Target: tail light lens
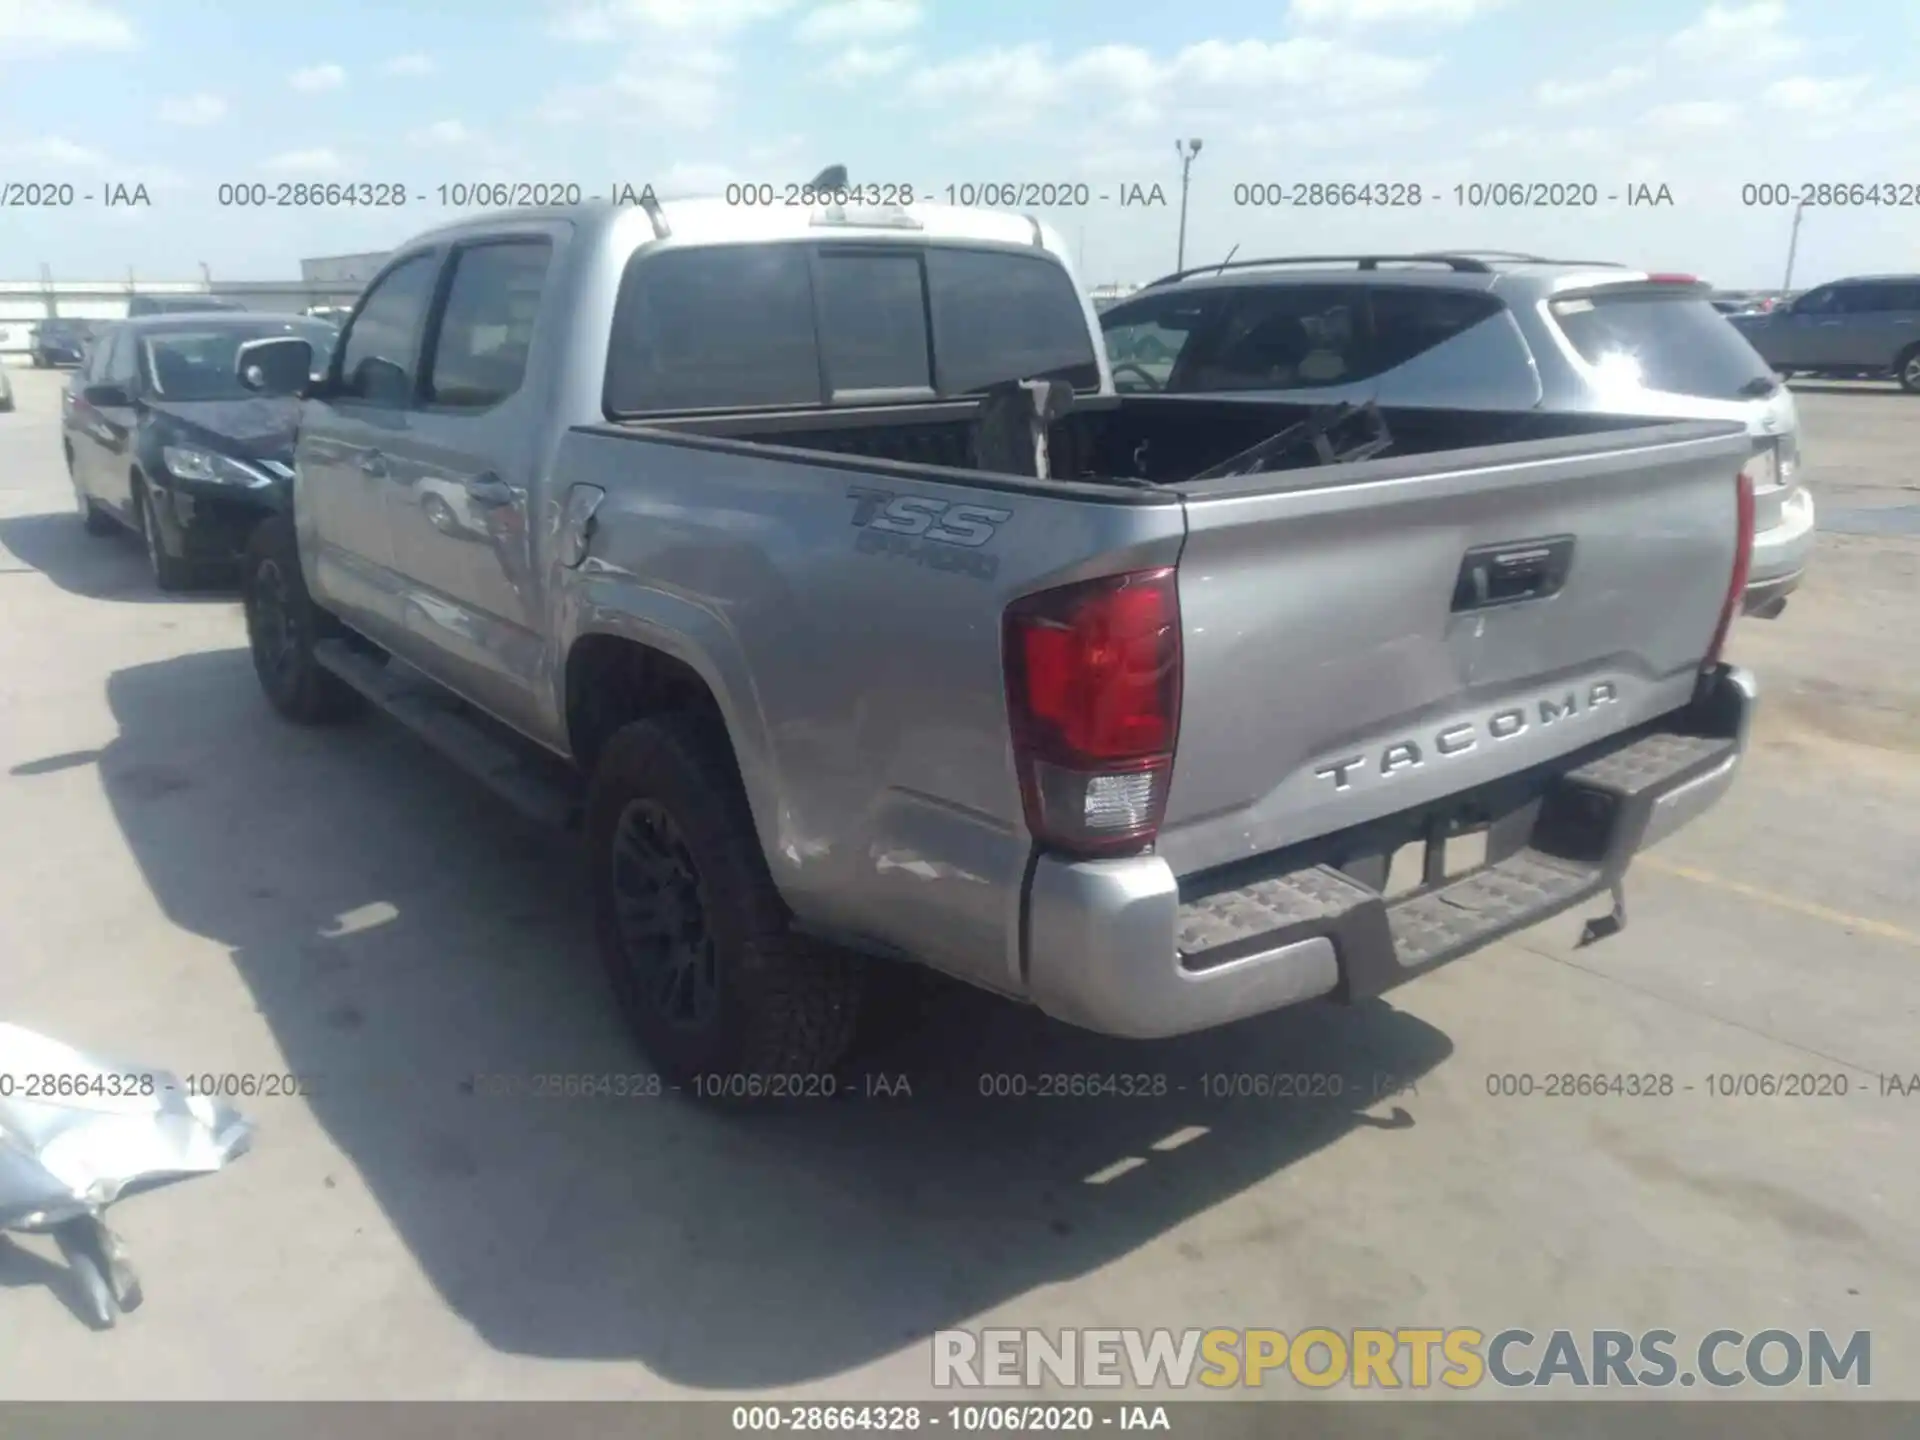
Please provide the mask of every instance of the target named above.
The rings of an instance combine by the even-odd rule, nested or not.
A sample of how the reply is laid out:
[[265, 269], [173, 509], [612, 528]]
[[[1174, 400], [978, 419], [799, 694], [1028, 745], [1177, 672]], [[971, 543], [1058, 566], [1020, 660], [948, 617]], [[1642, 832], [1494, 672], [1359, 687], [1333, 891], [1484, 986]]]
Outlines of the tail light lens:
[[1702, 664], [1702, 671], [1709, 671], [1719, 663], [1733, 622], [1742, 609], [1752, 559], [1755, 517], [1755, 481], [1749, 470], [1743, 469], [1737, 477], [1737, 534], [1735, 555], [1727, 593], [1711, 646]]
[[1181, 632], [1175, 572], [1166, 568], [1086, 581], [1021, 598], [1009, 606], [1004, 619], [1003, 656], [1014, 751], [1028, 827], [1039, 841], [1076, 854], [1101, 856], [1150, 846], [1163, 817], [1177, 739], [1181, 685]]

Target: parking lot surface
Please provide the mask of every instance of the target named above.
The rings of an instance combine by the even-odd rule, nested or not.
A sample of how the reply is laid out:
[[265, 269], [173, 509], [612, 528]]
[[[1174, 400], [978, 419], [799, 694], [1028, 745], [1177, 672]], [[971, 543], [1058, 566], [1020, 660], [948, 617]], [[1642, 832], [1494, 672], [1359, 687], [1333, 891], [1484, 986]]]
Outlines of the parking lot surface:
[[[1733, 649], [1766, 690], [1754, 750], [1730, 799], [1635, 866], [1624, 934], [1579, 951], [1569, 916], [1357, 1009], [1311, 1006], [1172, 1043], [1108, 1042], [984, 996], [960, 995], [869, 1063], [882, 1091], [761, 1113], [714, 1114], [677, 1100], [533, 1099], [524, 1077], [638, 1071], [599, 981], [574, 860], [389, 723], [309, 733], [276, 721], [257, 692], [232, 594], [159, 595], [133, 539], [83, 534], [59, 458], [56, 374], [14, 370], [19, 406], [0, 431], [0, 1016], [99, 1053], [198, 1075], [294, 1074], [310, 1094], [240, 1102], [260, 1127], [254, 1149], [223, 1173], [131, 1199], [111, 1213], [145, 1282], [147, 1304], [103, 1336], [74, 1318], [51, 1247], [0, 1242], [0, 1398], [647, 1398], [763, 1392], [886, 1399], [930, 1394], [929, 1333], [952, 1326], [1668, 1328], [1688, 1341], [1714, 1329], [1872, 1331], [1874, 1396], [1920, 1398], [1920, 1095], [1886, 1092], [1920, 1060], [1920, 400], [1875, 386], [1797, 386], [1823, 533], [1810, 579], [1779, 620], [1742, 624]], [[991, 1097], [995, 1076], [1165, 1075], [1157, 1099]], [[1338, 1075], [1337, 1097], [1210, 1099], [1208, 1076]], [[1673, 1076], [1671, 1095], [1546, 1097], [1545, 1076]], [[1718, 1093], [1720, 1077], [1833, 1076], [1813, 1098]]]

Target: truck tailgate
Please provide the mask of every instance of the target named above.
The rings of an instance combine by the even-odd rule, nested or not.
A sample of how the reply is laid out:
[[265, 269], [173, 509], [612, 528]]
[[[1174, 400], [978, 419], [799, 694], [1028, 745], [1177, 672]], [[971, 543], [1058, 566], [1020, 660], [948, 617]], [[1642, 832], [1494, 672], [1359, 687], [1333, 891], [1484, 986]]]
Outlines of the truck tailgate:
[[1185, 497], [1188, 534], [1177, 571], [1186, 660], [1177, 757], [1158, 851], [1183, 876], [1424, 805], [1567, 753], [1686, 704], [1720, 616], [1738, 543], [1736, 476], [1753, 447], [1739, 425], [1689, 423], [1172, 487]]

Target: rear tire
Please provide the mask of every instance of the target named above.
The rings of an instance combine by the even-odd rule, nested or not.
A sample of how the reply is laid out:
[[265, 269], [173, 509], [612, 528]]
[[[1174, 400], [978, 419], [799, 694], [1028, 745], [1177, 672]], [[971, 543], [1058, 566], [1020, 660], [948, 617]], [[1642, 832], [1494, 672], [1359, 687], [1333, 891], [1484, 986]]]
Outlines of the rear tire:
[[1902, 389], [1911, 394], [1920, 394], [1920, 345], [1916, 345], [1904, 353], [1896, 362], [1894, 374]]
[[357, 715], [365, 707], [362, 695], [318, 662], [312, 650], [318, 640], [343, 636], [345, 630], [312, 600], [301, 573], [292, 522], [285, 516], [275, 516], [261, 523], [250, 537], [242, 563], [242, 590], [249, 642], [256, 674], [269, 702], [284, 718], [302, 725], [335, 724]]
[[702, 1100], [728, 1102], [833, 1093], [828, 1077], [854, 1041], [864, 968], [858, 958], [797, 933], [769, 875], [737, 769], [714, 722], [685, 713], [627, 724], [608, 741], [592, 777], [583, 820], [598, 943], [618, 1005], [639, 1046], [665, 1079]]

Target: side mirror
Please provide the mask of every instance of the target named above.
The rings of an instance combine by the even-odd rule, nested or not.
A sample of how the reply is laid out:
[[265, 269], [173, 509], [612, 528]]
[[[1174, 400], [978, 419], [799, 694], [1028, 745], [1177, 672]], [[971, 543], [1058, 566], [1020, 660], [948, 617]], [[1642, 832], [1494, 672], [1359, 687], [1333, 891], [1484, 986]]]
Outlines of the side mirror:
[[405, 367], [383, 357], [367, 356], [360, 361], [350, 378], [351, 393], [360, 398], [384, 405], [405, 406], [411, 398], [412, 379]]
[[238, 349], [235, 362], [236, 377], [242, 386], [256, 393], [272, 396], [304, 396], [312, 385], [313, 348], [307, 339], [291, 336], [275, 336], [246, 341]]
[[119, 384], [91, 384], [82, 390], [81, 399], [90, 406], [96, 408], [128, 408], [133, 403], [126, 390]]

